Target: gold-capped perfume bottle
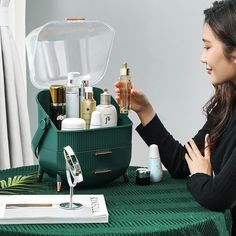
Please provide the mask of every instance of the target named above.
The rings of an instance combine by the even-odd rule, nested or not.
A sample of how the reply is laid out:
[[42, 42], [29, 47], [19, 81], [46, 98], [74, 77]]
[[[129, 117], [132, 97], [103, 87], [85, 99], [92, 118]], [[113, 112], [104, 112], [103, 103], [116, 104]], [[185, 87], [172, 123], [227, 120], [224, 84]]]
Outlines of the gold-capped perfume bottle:
[[130, 70], [128, 67], [127, 62], [123, 63], [121, 68], [120, 71], [120, 79], [121, 83], [120, 92], [120, 104], [119, 102], [120, 108], [120, 113], [128, 114], [129, 110], [131, 109], [130, 100], [130, 95], [132, 86], [131, 81]]

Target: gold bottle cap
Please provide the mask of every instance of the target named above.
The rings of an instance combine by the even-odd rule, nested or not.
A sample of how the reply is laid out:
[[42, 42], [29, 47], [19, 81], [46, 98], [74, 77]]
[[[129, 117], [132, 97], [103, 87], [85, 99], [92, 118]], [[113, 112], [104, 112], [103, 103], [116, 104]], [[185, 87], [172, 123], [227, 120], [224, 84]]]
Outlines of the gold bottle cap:
[[122, 65], [121, 69], [120, 70], [120, 74], [121, 76], [125, 76], [130, 75], [130, 69], [128, 67], [127, 62], [124, 62]]
[[62, 85], [51, 85], [50, 88], [51, 99], [53, 104], [61, 104], [66, 102], [66, 87]]

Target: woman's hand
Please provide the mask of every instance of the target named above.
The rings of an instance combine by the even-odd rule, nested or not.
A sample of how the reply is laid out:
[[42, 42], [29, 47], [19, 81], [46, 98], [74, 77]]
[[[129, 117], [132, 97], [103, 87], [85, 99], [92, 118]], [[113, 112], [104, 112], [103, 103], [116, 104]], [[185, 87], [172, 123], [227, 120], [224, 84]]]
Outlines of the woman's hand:
[[185, 146], [188, 152], [188, 153], [185, 154], [185, 158], [187, 162], [191, 175], [195, 174], [196, 173], [204, 173], [211, 176], [212, 174], [212, 168], [210, 160], [211, 156], [209, 147], [208, 142], [208, 133], [205, 137], [205, 141], [204, 156], [201, 154], [193, 139], [190, 140]]
[[[152, 120], [155, 115], [155, 111], [153, 110], [152, 106], [142, 91], [134, 88], [132, 84], [132, 86], [130, 98], [131, 105], [131, 109], [136, 112], [139, 117], [141, 121], [144, 126]], [[117, 81], [115, 84], [116, 90], [115, 88], [116, 95], [116, 99], [119, 104], [120, 100], [120, 89], [121, 85], [120, 81]]]

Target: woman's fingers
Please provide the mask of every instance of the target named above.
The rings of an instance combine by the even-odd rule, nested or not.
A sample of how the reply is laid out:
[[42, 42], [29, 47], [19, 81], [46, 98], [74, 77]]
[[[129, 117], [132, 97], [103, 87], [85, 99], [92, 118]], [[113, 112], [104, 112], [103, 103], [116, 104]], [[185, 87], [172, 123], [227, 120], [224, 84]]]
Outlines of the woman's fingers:
[[191, 140], [189, 142], [194, 153], [199, 156], [200, 155], [201, 156], [202, 155], [198, 148], [193, 139], [189, 139]]
[[190, 139], [190, 140], [185, 146], [187, 150], [188, 154], [192, 160], [193, 159], [199, 157], [204, 158], [204, 157], [209, 160], [210, 160], [210, 152], [209, 141], [209, 137], [207, 134], [205, 137], [205, 141], [204, 156], [203, 156], [195, 143], [193, 139]]
[[189, 167], [190, 168], [192, 160], [188, 154], [186, 152], [185, 157], [185, 159]]
[[186, 144], [185, 146], [191, 159], [195, 158], [196, 157], [202, 156], [201, 153], [198, 148], [193, 139], [189, 139], [191, 140], [187, 143]]
[[119, 88], [115, 88], [115, 92], [116, 94], [120, 94], [120, 89]]
[[120, 88], [121, 84], [120, 80], [117, 80], [114, 85], [115, 85], [116, 88]]
[[115, 86], [116, 100], [119, 104], [120, 100], [120, 81], [119, 80], [115, 82]]
[[192, 149], [190, 145], [188, 144], [190, 143], [186, 143], [185, 146], [187, 150], [188, 154], [188, 155], [190, 158], [191, 159], [195, 157], [195, 154]]

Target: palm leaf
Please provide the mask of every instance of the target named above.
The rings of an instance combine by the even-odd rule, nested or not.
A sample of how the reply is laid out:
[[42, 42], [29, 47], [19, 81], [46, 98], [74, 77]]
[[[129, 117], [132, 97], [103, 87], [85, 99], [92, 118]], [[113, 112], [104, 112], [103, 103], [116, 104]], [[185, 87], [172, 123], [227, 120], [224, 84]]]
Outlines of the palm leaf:
[[27, 175], [24, 176], [22, 175], [12, 176], [14, 177], [8, 177], [7, 181], [6, 179], [0, 180], [0, 194], [15, 194], [22, 191], [24, 192], [27, 191], [33, 191], [33, 187], [34, 189], [37, 185], [37, 181], [36, 178], [37, 174], [35, 173]]

